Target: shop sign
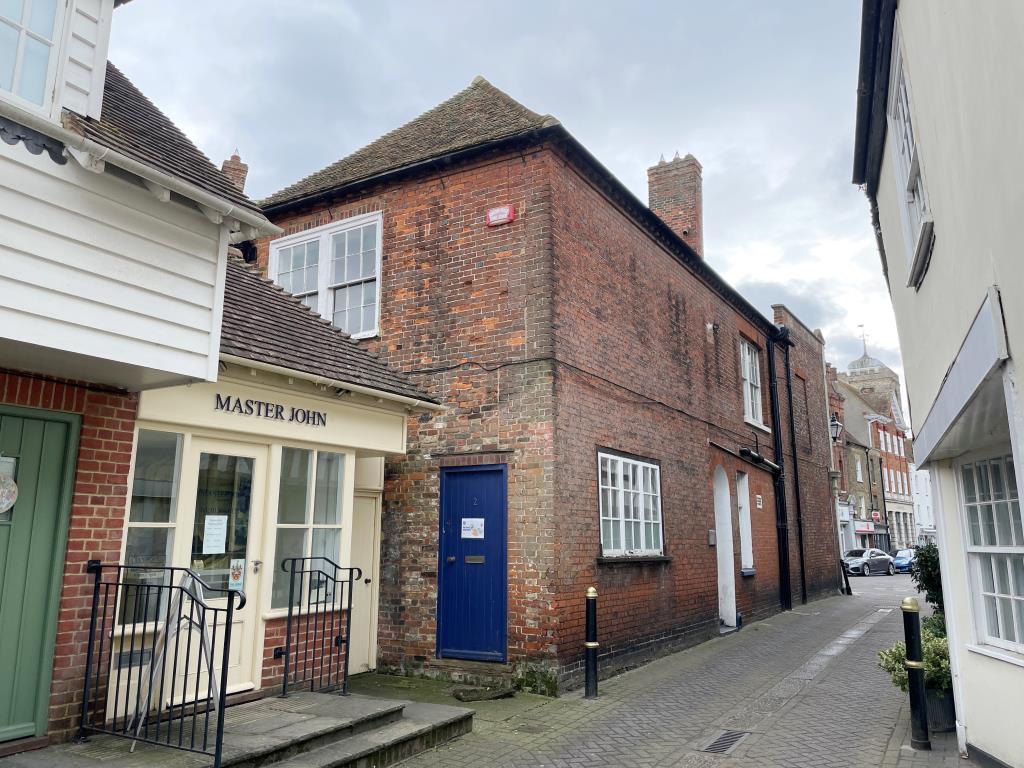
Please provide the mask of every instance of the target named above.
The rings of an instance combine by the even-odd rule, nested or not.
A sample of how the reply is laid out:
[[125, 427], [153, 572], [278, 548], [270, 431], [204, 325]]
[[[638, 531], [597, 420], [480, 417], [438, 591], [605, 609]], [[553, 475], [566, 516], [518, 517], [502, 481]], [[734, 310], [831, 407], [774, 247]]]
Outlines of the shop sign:
[[855, 532], [860, 533], [875, 533], [875, 528], [874, 523], [866, 521], [855, 521]]
[[326, 412], [292, 406], [287, 406], [269, 401], [254, 399], [245, 399], [235, 396], [215, 393], [215, 410], [246, 416], [265, 418], [276, 421], [291, 423], [303, 424], [314, 427], [325, 427], [327, 423], [327, 416]]

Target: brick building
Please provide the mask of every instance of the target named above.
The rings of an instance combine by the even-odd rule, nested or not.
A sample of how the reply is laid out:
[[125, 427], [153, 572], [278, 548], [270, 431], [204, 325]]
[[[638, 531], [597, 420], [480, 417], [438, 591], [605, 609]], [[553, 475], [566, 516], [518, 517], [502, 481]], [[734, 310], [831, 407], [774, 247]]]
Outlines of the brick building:
[[769, 321], [702, 260], [701, 165], [689, 155], [650, 168], [651, 207], [640, 202], [551, 116], [535, 114], [480, 78], [450, 100], [338, 162], [262, 201], [263, 210], [285, 235], [253, 241], [246, 253], [271, 277], [445, 404], [444, 411], [409, 417], [409, 455], [386, 461], [377, 657], [372, 664], [416, 674], [508, 676], [544, 692], [573, 684], [582, 669], [584, 590], [594, 584], [600, 596], [602, 669], [623, 667], [837, 590], [836, 527], [829, 486], [829, 443], [822, 338], [778, 305]]

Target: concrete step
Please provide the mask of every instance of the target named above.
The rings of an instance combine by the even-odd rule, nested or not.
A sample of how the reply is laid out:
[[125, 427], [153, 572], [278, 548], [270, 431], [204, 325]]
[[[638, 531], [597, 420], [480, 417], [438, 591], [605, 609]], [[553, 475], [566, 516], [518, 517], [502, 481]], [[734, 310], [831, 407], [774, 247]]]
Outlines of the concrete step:
[[471, 710], [443, 705], [406, 702], [402, 719], [295, 756], [278, 764], [277, 768], [381, 768], [392, 765], [471, 731], [473, 714]]
[[299, 693], [286, 699], [270, 698], [226, 709], [224, 751], [222, 766], [226, 768], [261, 768], [281, 763], [294, 757], [401, 721], [407, 702], [386, 700], [356, 695], [346, 696]]

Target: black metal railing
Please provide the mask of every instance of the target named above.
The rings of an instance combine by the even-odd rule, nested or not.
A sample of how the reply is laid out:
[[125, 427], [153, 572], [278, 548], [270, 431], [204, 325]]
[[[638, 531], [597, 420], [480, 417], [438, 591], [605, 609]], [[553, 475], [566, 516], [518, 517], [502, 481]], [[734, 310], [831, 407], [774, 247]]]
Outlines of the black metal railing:
[[220, 768], [233, 615], [246, 604], [243, 591], [213, 587], [191, 569], [174, 567], [127, 566], [90, 560], [87, 570], [94, 578], [83, 696], [78, 738], [84, 740], [89, 733], [105, 733], [139, 741], [214, 756], [214, 768]]
[[298, 688], [313, 691], [327, 691], [339, 689], [343, 695], [347, 695], [353, 583], [363, 576], [360, 568], [339, 566], [327, 557], [284, 558], [281, 564], [282, 570], [289, 575], [285, 646], [275, 650], [275, 658], [284, 658], [282, 696], [287, 697], [289, 689]]

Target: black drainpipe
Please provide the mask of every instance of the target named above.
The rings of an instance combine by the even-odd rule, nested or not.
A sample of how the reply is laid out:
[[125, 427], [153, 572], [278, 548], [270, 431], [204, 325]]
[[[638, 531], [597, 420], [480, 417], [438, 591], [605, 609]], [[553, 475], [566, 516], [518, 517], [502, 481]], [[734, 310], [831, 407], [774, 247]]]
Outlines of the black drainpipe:
[[774, 492], [776, 509], [777, 542], [778, 548], [780, 601], [783, 610], [792, 610], [792, 604], [789, 554], [788, 521], [784, 468], [784, 458], [782, 449], [781, 422], [776, 371], [775, 344], [782, 337], [777, 332], [771, 334], [766, 345], [769, 379], [770, 404], [774, 453], [774, 458], [779, 470], [773, 473]]
[[792, 343], [789, 339], [789, 329], [784, 327], [779, 329], [785, 333], [784, 358], [789, 418], [791, 452], [793, 457], [793, 474], [794, 478], [798, 537], [799, 558], [801, 585], [801, 603], [806, 604], [807, 598], [806, 576], [801, 494], [795, 433], [795, 424], [793, 400], [790, 349]]

